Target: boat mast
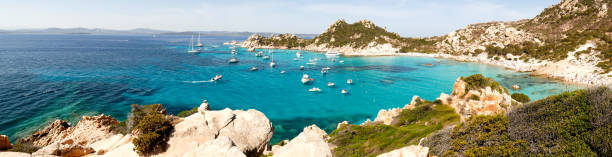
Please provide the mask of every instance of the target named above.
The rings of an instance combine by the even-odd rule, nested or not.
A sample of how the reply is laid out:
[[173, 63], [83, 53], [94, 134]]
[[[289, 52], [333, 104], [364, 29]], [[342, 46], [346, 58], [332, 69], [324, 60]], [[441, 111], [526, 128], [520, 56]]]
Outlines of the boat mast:
[[194, 36], [193, 34], [190, 42], [191, 51], [192, 50], [194, 50], [193, 43]]

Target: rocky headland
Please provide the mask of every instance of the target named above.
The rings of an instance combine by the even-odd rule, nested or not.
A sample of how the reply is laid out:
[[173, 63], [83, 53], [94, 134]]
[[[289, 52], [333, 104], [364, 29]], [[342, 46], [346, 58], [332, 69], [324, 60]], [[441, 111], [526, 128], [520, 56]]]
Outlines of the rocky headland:
[[322, 33], [312, 39], [303, 39], [291, 34], [274, 35], [269, 37], [258, 35], [252, 35], [247, 40], [234, 44], [247, 48], [295, 49], [321, 52], [334, 51], [339, 52], [346, 56], [370, 56], [395, 55], [437, 57], [464, 61], [477, 62], [500, 66], [522, 72], [532, 72], [537, 75], [542, 75], [574, 83], [589, 85], [612, 85], [612, 50], [611, 46], [612, 34], [609, 29], [612, 24], [612, 16], [609, 10], [612, 5], [609, 0], [564, 0], [548, 8], [534, 18], [507, 22], [492, 22], [472, 24], [442, 36], [423, 38], [405, 38], [398, 35], [376, 25], [371, 21], [363, 20], [350, 24], [343, 20], [338, 20]]

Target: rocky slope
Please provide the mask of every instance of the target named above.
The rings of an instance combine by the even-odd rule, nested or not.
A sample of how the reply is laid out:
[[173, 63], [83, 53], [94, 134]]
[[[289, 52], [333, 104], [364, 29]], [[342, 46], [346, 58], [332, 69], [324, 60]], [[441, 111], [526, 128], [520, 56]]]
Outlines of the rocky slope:
[[[532, 19], [506, 22], [492, 22], [473, 24], [440, 37], [418, 38], [404, 38], [375, 25], [371, 21], [363, 20], [350, 25], [341, 19], [330, 26], [326, 31], [312, 39], [303, 39], [290, 34], [268, 37], [254, 35], [238, 45], [243, 47], [254, 48], [264, 48], [297, 49], [315, 51], [337, 51], [347, 55], [369, 56], [374, 55], [413, 55], [439, 57], [497, 65], [520, 71], [534, 71], [538, 74], [561, 79], [570, 82], [592, 85], [605, 85], [612, 84], [612, 12], [609, 11], [612, 5], [611, 0], [563, 0], [559, 4], [551, 6]], [[406, 54], [406, 52], [420, 52]]]

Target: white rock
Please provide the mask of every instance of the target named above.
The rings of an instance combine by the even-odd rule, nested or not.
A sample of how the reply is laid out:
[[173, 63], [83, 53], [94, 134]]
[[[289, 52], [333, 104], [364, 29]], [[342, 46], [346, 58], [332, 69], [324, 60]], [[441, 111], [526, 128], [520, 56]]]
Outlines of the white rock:
[[234, 144], [230, 138], [225, 136], [221, 136], [216, 139], [207, 142], [193, 150], [189, 152], [184, 154], [183, 157], [198, 157], [202, 156], [221, 157], [246, 157], [246, 155], [237, 147]]
[[428, 157], [429, 155], [429, 148], [415, 145], [410, 145], [412, 146], [409, 146], [394, 150], [390, 152], [384, 153], [377, 156], [378, 157]]
[[315, 125], [304, 128], [303, 132], [293, 139], [287, 144], [274, 153], [273, 157], [332, 157], [331, 149], [327, 141], [329, 138], [327, 134], [322, 130]]

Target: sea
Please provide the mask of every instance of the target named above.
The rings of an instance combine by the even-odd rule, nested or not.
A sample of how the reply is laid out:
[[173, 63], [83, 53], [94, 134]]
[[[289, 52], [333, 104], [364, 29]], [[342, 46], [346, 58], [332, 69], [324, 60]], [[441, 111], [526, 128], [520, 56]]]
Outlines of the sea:
[[[509, 90], [514, 83], [522, 88], [509, 91], [527, 94], [533, 100], [566, 91], [574, 90], [582, 87], [489, 65], [435, 58], [402, 56], [360, 57], [326, 56], [322, 53], [296, 50], [256, 49], [271, 58], [267, 61], [244, 48], [236, 48], [237, 54], [231, 54], [231, 47], [222, 42], [246, 40], [247, 36], [205, 36], [200, 39], [204, 45], [200, 54], [189, 54], [191, 36], [169, 35], [93, 35], [77, 34], [55, 35], [25, 34], [0, 34], [0, 134], [8, 135], [12, 141], [30, 134], [57, 119], [64, 119], [75, 125], [83, 115], [105, 114], [121, 120], [125, 120], [133, 104], [162, 104], [171, 115], [197, 107], [206, 99], [214, 111], [226, 108], [246, 110], [253, 109], [263, 112], [276, 128], [271, 142], [294, 138], [307, 126], [315, 124], [329, 133], [334, 130], [339, 122], [346, 121], [357, 125], [368, 119], [374, 119], [380, 109], [403, 107], [415, 95], [432, 101], [442, 93], [450, 93], [457, 77], [479, 74], [493, 78]], [[303, 84], [300, 80], [305, 73], [315, 80], [309, 84]], [[219, 74], [223, 76], [219, 81], [210, 82], [211, 78]], [[240, 62], [233, 65], [227, 62], [232, 56]], [[320, 88], [322, 92], [308, 92], [314, 87]], [[278, 64], [273, 68], [268, 65], [272, 60]], [[323, 74], [320, 69], [328, 67], [328, 73]], [[327, 87], [328, 82], [336, 83], [334, 87]], [[348, 79], [354, 80], [352, 85], [347, 84]], [[250, 67], [257, 67], [258, 71], [251, 71]], [[349, 94], [340, 93], [345, 88]], [[297, 57], [296, 52], [301, 52], [301, 57]]]

